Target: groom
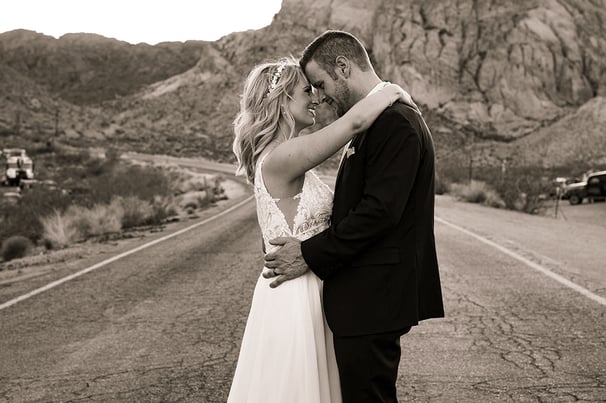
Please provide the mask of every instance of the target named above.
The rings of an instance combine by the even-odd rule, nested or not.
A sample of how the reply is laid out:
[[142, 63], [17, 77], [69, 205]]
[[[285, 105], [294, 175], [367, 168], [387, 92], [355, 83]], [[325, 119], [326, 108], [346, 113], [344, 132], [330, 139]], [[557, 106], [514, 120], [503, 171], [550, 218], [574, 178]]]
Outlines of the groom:
[[[344, 403], [361, 402], [397, 402], [396, 381], [401, 352], [399, 338], [420, 320], [444, 316], [434, 237], [434, 152], [431, 134], [419, 111], [402, 103], [397, 103], [384, 111], [367, 131], [354, 137], [343, 156], [336, 183], [330, 229], [300, 243], [295, 238], [278, 238], [271, 243], [284, 246], [277, 251], [266, 255], [266, 267], [271, 268], [277, 277], [272, 283], [272, 288], [303, 274], [309, 269], [324, 281], [324, 309], [327, 321], [334, 335], [334, 343]], [[354, 103], [380, 88], [383, 83], [374, 71], [363, 45], [351, 34], [339, 31], [327, 31], [307, 46], [299, 63], [312, 85], [319, 90], [322, 99], [335, 108], [341, 117]]]

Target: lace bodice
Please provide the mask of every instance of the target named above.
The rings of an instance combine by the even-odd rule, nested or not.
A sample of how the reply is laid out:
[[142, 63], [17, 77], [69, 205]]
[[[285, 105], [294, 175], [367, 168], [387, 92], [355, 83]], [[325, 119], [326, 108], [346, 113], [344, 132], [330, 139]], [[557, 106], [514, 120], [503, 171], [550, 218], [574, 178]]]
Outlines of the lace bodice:
[[278, 206], [275, 199], [270, 195], [266, 188], [263, 180], [261, 167], [265, 156], [257, 163], [254, 182], [254, 192], [256, 200], [258, 221], [261, 229], [265, 246], [268, 253], [276, 247], [270, 245], [268, 241], [277, 237], [294, 237], [302, 241], [311, 237], [323, 231], [330, 226], [330, 220], [333, 198], [333, 191], [312, 171], [308, 171], [305, 175], [304, 182], [301, 193], [295, 197], [299, 200], [296, 214], [294, 218], [292, 232], [284, 215]]

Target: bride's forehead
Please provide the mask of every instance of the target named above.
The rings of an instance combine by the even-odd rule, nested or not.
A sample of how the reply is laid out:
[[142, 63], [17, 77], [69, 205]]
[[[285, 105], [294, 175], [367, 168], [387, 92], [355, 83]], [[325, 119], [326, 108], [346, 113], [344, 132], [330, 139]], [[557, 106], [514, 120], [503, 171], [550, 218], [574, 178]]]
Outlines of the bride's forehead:
[[304, 88], [311, 85], [311, 84], [307, 78], [303, 75], [301, 75], [297, 81], [296, 86], [296, 87], [300, 88]]

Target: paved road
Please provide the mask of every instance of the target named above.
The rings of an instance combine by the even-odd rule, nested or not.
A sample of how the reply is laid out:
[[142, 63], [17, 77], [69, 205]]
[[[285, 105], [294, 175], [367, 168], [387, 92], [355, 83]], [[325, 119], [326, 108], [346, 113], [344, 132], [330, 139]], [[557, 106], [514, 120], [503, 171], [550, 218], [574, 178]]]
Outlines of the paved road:
[[189, 401], [208, 402], [223, 401], [231, 376], [250, 296], [249, 290], [255, 279], [261, 262], [256, 218], [251, 201], [247, 207], [224, 219], [213, 222], [76, 279], [0, 311], [0, 401], [17, 402], [76, 402], [80, 401], [167, 402]]
[[[253, 206], [252, 202], [233, 214], [121, 260], [0, 311], [0, 402], [225, 402], [253, 289], [261, 264], [260, 239]], [[448, 318], [425, 322], [402, 339], [403, 356], [399, 380], [400, 401], [416, 402], [606, 402], [606, 307], [487, 244], [446, 224], [451, 222], [497, 242], [567, 278], [580, 280], [594, 296], [606, 297], [604, 266], [587, 271], [566, 263], [562, 257], [547, 242], [525, 240], [518, 222], [523, 222], [534, 240], [540, 231], [558, 232], [548, 219], [473, 207], [442, 198], [438, 204], [437, 236]], [[28, 284], [5, 284], [0, 291], [0, 304], [15, 295], [11, 288], [27, 289]], [[582, 227], [582, 233], [605, 234], [594, 227]], [[595, 259], [600, 260], [606, 252], [597, 251]]]

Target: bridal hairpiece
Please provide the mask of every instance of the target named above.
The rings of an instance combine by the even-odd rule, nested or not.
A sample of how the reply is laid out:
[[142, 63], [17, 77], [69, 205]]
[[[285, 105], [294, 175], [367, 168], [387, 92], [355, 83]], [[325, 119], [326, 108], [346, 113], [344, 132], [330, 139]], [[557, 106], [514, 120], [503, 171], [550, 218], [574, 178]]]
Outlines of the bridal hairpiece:
[[273, 74], [272, 77], [266, 96], [270, 94], [276, 87], [280, 78], [285, 67], [285, 63], [281, 63]]

